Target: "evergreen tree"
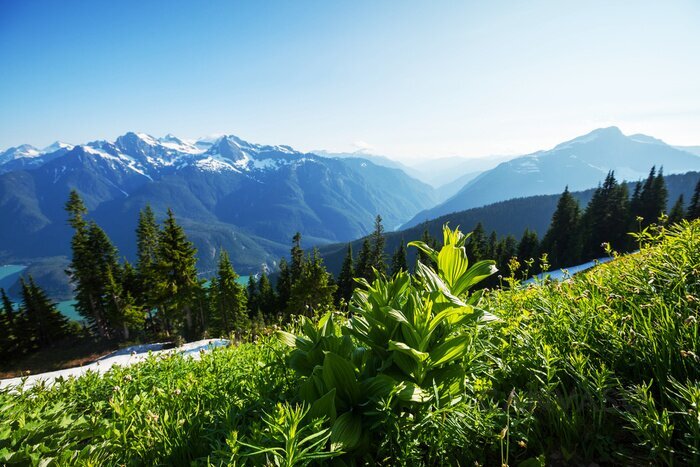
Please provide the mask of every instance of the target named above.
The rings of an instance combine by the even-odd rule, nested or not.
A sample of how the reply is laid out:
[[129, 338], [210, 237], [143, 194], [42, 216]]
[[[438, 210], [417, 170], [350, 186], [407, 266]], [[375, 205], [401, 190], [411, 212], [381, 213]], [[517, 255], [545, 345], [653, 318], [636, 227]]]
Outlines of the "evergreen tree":
[[332, 284], [330, 275], [327, 271], [316, 247], [312, 253], [303, 263], [301, 275], [298, 281], [293, 284], [289, 307], [291, 313], [303, 314], [307, 316], [313, 316], [314, 313], [330, 309], [332, 307], [336, 286]]
[[292, 239], [293, 245], [290, 252], [290, 260], [291, 258], [290, 268], [291, 282], [293, 283], [297, 281], [300, 277], [303, 265], [304, 257], [304, 252], [301, 246], [301, 235], [298, 231]]
[[258, 291], [259, 309], [265, 321], [272, 322], [277, 310], [277, 297], [268, 277], [267, 273], [263, 271], [258, 282]]
[[44, 290], [37, 286], [32, 276], [29, 276], [28, 282], [20, 278], [22, 301], [22, 312], [25, 316], [32, 334], [32, 339], [36, 348], [44, 348], [53, 345], [58, 341], [68, 335], [68, 321], [66, 317], [61, 314], [45, 293]]
[[211, 292], [214, 306], [212, 316], [212, 327], [221, 334], [226, 335], [233, 331], [240, 331], [248, 326], [247, 305], [246, 293], [243, 288], [238, 282], [239, 277], [236, 273], [230, 260], [228, 253], [222, 249], [218, 264], [217, 275], [212, 282]]
[[646, 227], [653, 223], [657, 222], [660, 215], [666, 211], [668, 193], [666, 188], [662, 169], [657, 175], [655, 167], [652, 167], [646, 181], [642, 184], [637, 199], [634, 194], [631, 204], [632, 217], [640, 217], [644, 218], [641, 223], [642, 227]]
[[116, 249], [102, 229], [94, 222], [88, 222], [83, 218], [87, 211], [78, 193], [73, 189], [66, 204], [66, 209], [69, 215], [69, 223], [74, 229], [74, 234], [71, 241], [72, 259], [67, 272], [75, 285], [76, 309], [81, 316], [86, 319], [91, 329], [102, 338], [111, 339], [121, 332], [123, 317], [108, 312], [109, 297], [107, 292], [110, 276], [119, 277], [119, 268]]
[[489, 237], [486, 250], [483, 258], [480, 259], [490, 259], [497, 260], [499, 252], [498, 251], [498, 238], [496, 232], [492, 231]]
[[195, 333], [192, 310], [195, 299], [195, 293], [198, 286], [196, 264], [196, 247], [188, 240], [182, 227], [177, 224], [172, 210], [168, 208], [167, 217], [159, 235], [156, 271], [156, 290], [159, 306], [159, 313], [163, 315], [166, 332], [170, 332], [174, 324], [178, 324], [184, 319], [184, 337], [188, 340], [192, 339]]
[[369, 238], [364, 238], [361, 249], [359, 253], [357, 261], [357, 265], [355, 269], [355, 276], [359, 278], [363, 278], [371, 282], [374, 278], [374, 274], [372, 270], [372, 260], [371, 255], [372, 255], [370, 242]]
[[524, 264], [528, 261], [533, 260], [537, 260], [539, 249], [539, 242], [537, 233], [526, 228], [518, 245], [517, 252], [517, 258], [520, 263]]
[[623, 184], [618, 184], [614, 176], [614, 172], [610, 171], [603, 184], [596, 189], [590, 201], [582, 218], [583, 248], [582, 253], [583, 259], [597, 258], [605, 252], [601, 245], [605, 242], [609, 243], [615, 251], [625, 251], [629, 244], [629, 238], [627, 234], [631, 221], [627, 187]]
[[507, 271], [510, 260], [517, 257], [518, 241], [511, 235], [507, 235], [505, 238], [499, 241], [494, 258], [497, 262], [497, 266], [500, 271]]
[[5, 361], [9, 359], [13, 354], [17, 353], [18, 336], [17, 335], [17, 323], [16, 314], [14, 310], [13, 305], [3, 288], [0, 288], [0, 298], [2, 307], [0, 309], [0, 356]]
[[291, 295], [292, 284], [290, 271], [288, 263], [283, 257], [278, 265], [280, 270], [276, 286], [278, 303], [277, 308], [279, 312], [286, 312]]
[[678, 198], [676, 202], [673, 206], [669, 213], [668, 220], [669, 224], [674, 224], [679, 222], [685, 218], [684, 199], [682, 193]]
[[470, 263], [474, 263], [480, 260], [488, 258], [486, 256], [488, 248], [485, 231], [480, 221], [471, 233], [465, 245], [468, 259]]
[[550, 227], [543, 239], [541, 247], [543, 251], [548, 253], [551, 267], [563, 267], [576, 264], [579, 260], [580, 254], [580, 236], [579, 232], [580, 216], [580, 209], [577, 201], [570, 193], [567, 187], [559, 199], [556, 210], [553, 215]]
[[371, 244], [370, 259], [371, 269], [372, 267], [382, 274], [386, 272], [385, 244], [384, 229], [381, 216], [377, 215], [375, 219], [374, 230], [371, 236]]
[[391, 274], [394, 275], [401, 271], [408, 271], [406, 252], [405, 243], [403, 237], [398, 247], [395, 251], [392, 257], [391, 270]]
[[156, 288], [156, 273], [155, 266], [158, 260], [158, 240], [160, 232], [154, 213], [151, 207], [147, 204], [139, 214], [138, 225], [136, 230], [137, 244], [137, 259], [136, 268], [139, 281], [139, 287], [134, 291], [138, 297], [139, 301], [148, 308], [154, 308], [156, 299], [153, 293]]
[[349, 303], [351, 297], [355, 287], [353, 261], [352, 244], [348, 243], [346, 255], [343, 261], [340, 273], [339, 274], [337, 282], [336, 299], [336, 304], [339, 305], [342, 299], [345, 303]]
[[692, 220], [700, 218], [700, 179], [696, 185], [691, 201], [686, 214], [688, 219]]
[[259, 306], [259, 297], [257, 281], [255, 275], [251, 274], [248, 279], [248, 283], [246, 289], [247, 304], [248, 312], [248, 316], [252, 318], [260, 311]]

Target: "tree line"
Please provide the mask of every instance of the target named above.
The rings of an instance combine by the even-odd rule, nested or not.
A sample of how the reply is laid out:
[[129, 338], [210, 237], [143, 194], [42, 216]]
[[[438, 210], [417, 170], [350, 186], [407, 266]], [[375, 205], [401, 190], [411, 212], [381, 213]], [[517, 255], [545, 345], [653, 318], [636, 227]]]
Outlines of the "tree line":
[[[242, 286], [226, 250], [220, 252], [216, 274], [209, 282], [199, 277], [196, 265], [196, 250], [170, 209], [160, 225], [148, 204], [140, 212], [135, 236], [137, 251], [135, 264], [120, 259], [116, 247], [98, 224], [86, 218], [87, 208], [77, 192], [72, 190], [65, 206], [73, 233], [71, 244], [72, 258], [67, 272], [75, 288], [76, 310], [85, 321], [85, 330], [69, 322], [31, 277], [21, 279], [21, 301], [16, 307], [1, 288], [0, 356], [14, 356], [50, 346], [65, 338], [82, 332], [104, 341], [150, 340], [157, 338], [194, 340], [201, 337], [239, 335], [275, 323], [285, 322], [293, 315], [312, 315], [334, 307], [341, 308], [349, 301], [359, 278], [373, 280], [376, 271], [393, 274], [414, 269], [407, 260], [404, 240], [390, 256], [386, 254], [384, 232], [381, 216], [376, 216], [373, 232], [365, 238], [356, 256], [350, 243], [337, 278], [327, 271], [318, 250], [303, 251], [300, 232], [293, 237], [289, 257], [281, 259], [275, 281], [266, 272], [249, 278], [247, 286]], [[630, 197], [626, 184], [618, 183], [612, 171], [596, 190], [586, 208], [582, 209], [567, 188], [560, 196], [548, 230], [540, 241], [535, 232], [526, 229], [519, 241], [511, 235], [499, 238], [495, 231], [487, 235], [479, 222], [464, 245], [470, 262], [493, 258], [502, 272], [521, 267], [528, 275], [539, 272], [543, 264], [553, 267], [565, 267], [604, 255], [606, 245], [618, 252], [626, 252], [636, 248], [629, 233], [656, 222], [666, 210], [668, 196], [662, 172], [652, 168], [646, 180], [638, 182]], [[667, 222], [700, 218], [700, 180], [687, 207], [681, 195], [668, 213]], [[425, 230], [421, 240], [433, 248], [438, 248], [438, 241]], [[483, 286], [492, 287], [500, 284], [498, 276], [486, 280]], [[421, 251], [416, 260], [429, 265]]]

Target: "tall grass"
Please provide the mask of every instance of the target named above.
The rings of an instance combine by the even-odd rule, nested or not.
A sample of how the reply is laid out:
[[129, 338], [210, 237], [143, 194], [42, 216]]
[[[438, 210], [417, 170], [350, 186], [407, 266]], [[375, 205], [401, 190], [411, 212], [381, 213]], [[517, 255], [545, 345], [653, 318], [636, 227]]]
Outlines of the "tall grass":
[[[488, 292], [478, 306], [500, 320], [444, 332], [469, 335], [468, 351], [461, 357], [464, 374], [460, 390], [449, 397], [428, 397], [429, 403], [397, 405], [389, 399], [376, 401], [361, 424], [370, 435], [362, 459], [385, 465], [496, 465], [626, 464], [700, 465], [700, 366], [698, 328], [700, 309], [700, 221], [663, 230], [643, 232], [640, 253], [621, 257], [565, 281], [522, 286], [513, 281], [512, 289]], [[174, 356], [154, 358], [134, 367], [114, 369], [103, 376], [93, 374], [48, 388], [38, 386], [22, 393], [0, 392], [0, 464], [45, 465], [296, 465], [339, 462], [339, 445], [330, 434], [332, 420], [304, 402], [299, 391], [308, 378], [289, 369], [287, 347], [265, 338], [259, 343], [218, 350], [196, 362]], [[422, 380], [425, 391], [439, 390], [438, 386]], [[287, 331], [296, 335], [302, 330], [295, 326]], [[339, 343], [352, 337], [337, 335]], [[338, 316], [339, 323], [350, 318]]]

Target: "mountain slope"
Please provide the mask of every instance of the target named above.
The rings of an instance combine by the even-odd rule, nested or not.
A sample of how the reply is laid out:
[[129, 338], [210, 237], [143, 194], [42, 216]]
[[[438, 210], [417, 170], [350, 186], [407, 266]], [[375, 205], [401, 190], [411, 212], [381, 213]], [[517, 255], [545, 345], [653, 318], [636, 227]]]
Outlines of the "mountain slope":
[[561, 144], [550, 150], [519, 157], [503, 163], [475, 178], [448, 200], [432, 208], [420, 213], [404, 226], [408, 227], [442, 215], [517, 197], [559, 193], [568, 185], [571, 190], [581, 190], [595, 186], [609, 170], [615, 170], [617, 179], [636, 180], [645, 176], [653, 165], [662, 166], [667, 174], [680, 173], [692, 170], [700, 170], [700, 157], [689, 152], [677, 149], [649, 136], [641, 135], [626, 136], [616, 127], [595, 130], [588, 134]]
[[[481, 222], [486, 232], [496, 231], [499, 236], [513, 235], [518, 241], [526, 228], [537, 233], [541, 239], [548, 229], [560, 195], [554, 194], [517, 198], [499, 202], [485, 206], [447, 214], [395, 232], [386, 233], [386, 253], [388, 259], [402, 241], [405, 243], [414, 239], [420, 239], [425, 229], [436, 239], [442, 239], [442, 227], [446, 222], [452, 227], [460, 226], [462, 231], [467, 232], [473, 230], [477, 223]], [[664, 177], [668, 191], [668, 210], [672, 206], [680, 194], [684, 196], [686, 207], [700, 178], [700, 172], [689, 172], [682, 174], [668, 175]], [[329, 270], [337, 274], [340, 270], [346, 251], [347, 244], [334, 244], [321, 247], [320, 251]], [[593, 195], [594, 189], [572, 192], [573, 197], [578, 200], [581, 207], [585, 208]], [[410, 247], [407, 251], [409, 266], [415, 265], [415, 249]], [[356, 257], [364, 239], [357, 239], [352, 242], [353, 251]], [[628, 183], [629, 193], [634, 191], [634, 183]]]
[[381, 214], [387, 226], [398, 226], [419, 211], [432, 205], [434, 197], [432, 188], [405, 175], [401, 170], [378, 166], [363, 159], [332, 159], [298, 152], [287, 146], [255, 145], [231, 135], [212, 140], [186, 141], [171, 135], [158, 139], [142, 133], [128, 133], [112, 141], [97, 141], [77, 146], [55, 145], [45, 151], [25, 147], [4, 152], [5, 162], [0, 168], [0, 217], [12, 226], [0, 230], [0, 263], [11, 261], [29, 263], [42, 258], [68, 255], [70, 234], [63, 206], [71, 189], [76, 189], [82, 195], [93, 219], [105, 228], [124, 256], [134, 258], [134, 231], [139, 210], [149, 202], [159, 218], [171, 207], [199, 249], [200, 271], [211, 269], [221, 248], [229, 249], [236, 268], [243, 274], [259, 271], [262, 266], [274, 268], [296, 231], [302, 232], [306, 244], [345, 241], [367, 234], [371, 230], [375, 215]]

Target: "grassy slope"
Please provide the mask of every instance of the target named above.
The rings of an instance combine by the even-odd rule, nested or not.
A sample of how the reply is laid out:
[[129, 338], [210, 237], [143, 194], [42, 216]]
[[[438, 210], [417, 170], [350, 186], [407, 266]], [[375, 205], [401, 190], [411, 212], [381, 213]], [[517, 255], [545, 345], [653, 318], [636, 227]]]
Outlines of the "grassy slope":
[[[384, 441], [373, 455], [387, 463], [465, 465], [465, 459], [490, 466], [502, 462], [512, 465], [538, 457], [549, 465], [569, 463], [662, 464], [700, 464], [700, 362], [698, 358], [698, 315], [700, 311], [700, 221], [656, 240], [637, 254], [625, 256], [565, 282], [491, 293], [483, 305], [503, 319], [482, 329], [468, 367], [467, 389], [462, 399], [436, 417], [419, 420], [404, 417], [388, 418], [378, 429]], [[281, 346], [265, 339], [261, 344], [247, 344], [214, 352], [193, 363], [174, 356], [123, 369], [115, 369], [102, 378], [90, 376], [49, 389], [37, 388], [22, 394], [0, 393], [0, 460], [17, 450], [13, 460], [25, 463], [49, 456], [59, 456], [61, 466], [90, 458], [95, 464], [188, 465], [190, 461], [224, 463], [246, 450], [235, 439], [257, 440], [262, 412], [271, 413], [277, 401], [294, 401], [295, 379], [285, 367]], [[264, 459], [251, 457], [252, 465]]]

